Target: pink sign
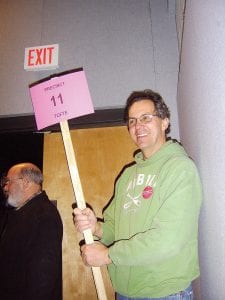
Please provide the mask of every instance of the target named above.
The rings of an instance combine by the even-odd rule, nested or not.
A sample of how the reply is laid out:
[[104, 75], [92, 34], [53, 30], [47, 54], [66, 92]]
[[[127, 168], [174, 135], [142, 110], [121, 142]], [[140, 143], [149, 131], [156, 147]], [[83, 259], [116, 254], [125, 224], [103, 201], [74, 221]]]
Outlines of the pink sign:
[[63, 121], [85, 115], [93, 113], [94, 111], [84, 71], [80, 71], [78, 72], [70, 73], [62, 76], [56, 77], [42, 83], [36, 85], [30, 88], [30, 92], [32, 100], [35, 116], [37, 126], [38, 130]]

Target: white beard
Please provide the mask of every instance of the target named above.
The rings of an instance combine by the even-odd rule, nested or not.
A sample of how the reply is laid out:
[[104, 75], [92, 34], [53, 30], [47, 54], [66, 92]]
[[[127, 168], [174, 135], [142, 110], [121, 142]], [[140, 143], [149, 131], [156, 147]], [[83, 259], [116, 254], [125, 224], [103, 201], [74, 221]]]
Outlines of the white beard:
[[12, 206], [15, 207], [17, 207], [21, 205], [22, 196], [22, 192], [21, 191], [17, 191], [16, 195], [11, 195], [9, 194], [7, 199], [7, 203]]

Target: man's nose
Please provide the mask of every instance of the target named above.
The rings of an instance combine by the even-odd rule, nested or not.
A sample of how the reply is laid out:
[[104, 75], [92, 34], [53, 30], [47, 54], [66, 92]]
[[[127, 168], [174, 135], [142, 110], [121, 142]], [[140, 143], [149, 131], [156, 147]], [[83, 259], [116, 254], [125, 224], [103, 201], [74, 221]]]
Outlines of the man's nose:
[[139, 119], [137, 117], [135, 127], [138, 127], [143, 126], [143, 122]]

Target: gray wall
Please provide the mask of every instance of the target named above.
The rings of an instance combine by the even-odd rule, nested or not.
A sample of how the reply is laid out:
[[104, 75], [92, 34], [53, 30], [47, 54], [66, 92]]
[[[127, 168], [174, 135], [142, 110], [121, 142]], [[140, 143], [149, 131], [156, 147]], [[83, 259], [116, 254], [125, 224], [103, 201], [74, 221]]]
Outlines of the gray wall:
[[187, 0], [186, 5], [181, 61], [181, 65], [178, 88], [178, 108], [180, 124], [180, 131], [181, 139], [186, 148], [195, 160], [199, 168], [203, 184], [204, 194], [204, 201], [200, 221], [200, 255], [201, 277], [201, 292], [202, 300], [225, 300], [225, 294], [225, 177], [225, 102], [224, 98], [225, 92], [225, 2], [222, 0], [201, 0], [195, 1]]
[[[175, 0], [54, 0], [0, 0], [0, 116], [31, 114], [33, 110], [29, 93], [28, 85], [48, 76], [51, 74], [58, 73], [80, 67], [84, 68], [87, 78], [94, 106], [97, 109], [123, 107], [125, 100], [130, 92], [137, 89], [151, 88], [162, 94], [171, 109], [172, 117], [172, 136], [179, 138], [176, 97], [178, 66], [178, 48], [175, 19]], [[59, 69], [50, 71], [27, 71], [23, 70], [24, 56], [24, 51], [26, 47], [45, 45], [59, 43]]]

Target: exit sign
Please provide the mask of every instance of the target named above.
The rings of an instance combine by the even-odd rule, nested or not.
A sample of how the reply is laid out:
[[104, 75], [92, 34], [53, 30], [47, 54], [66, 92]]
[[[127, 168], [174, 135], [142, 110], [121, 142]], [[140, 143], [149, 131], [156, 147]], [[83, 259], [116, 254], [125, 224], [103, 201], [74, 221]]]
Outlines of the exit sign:
[[24, 69], [29, 71], [36, 70], [41, 70], [56, 69], [58, 66], [58, 56], [59, 46], [58, 44], [54, 44], [52, 45], [48, 45], [40, 46], [25, 48]]

